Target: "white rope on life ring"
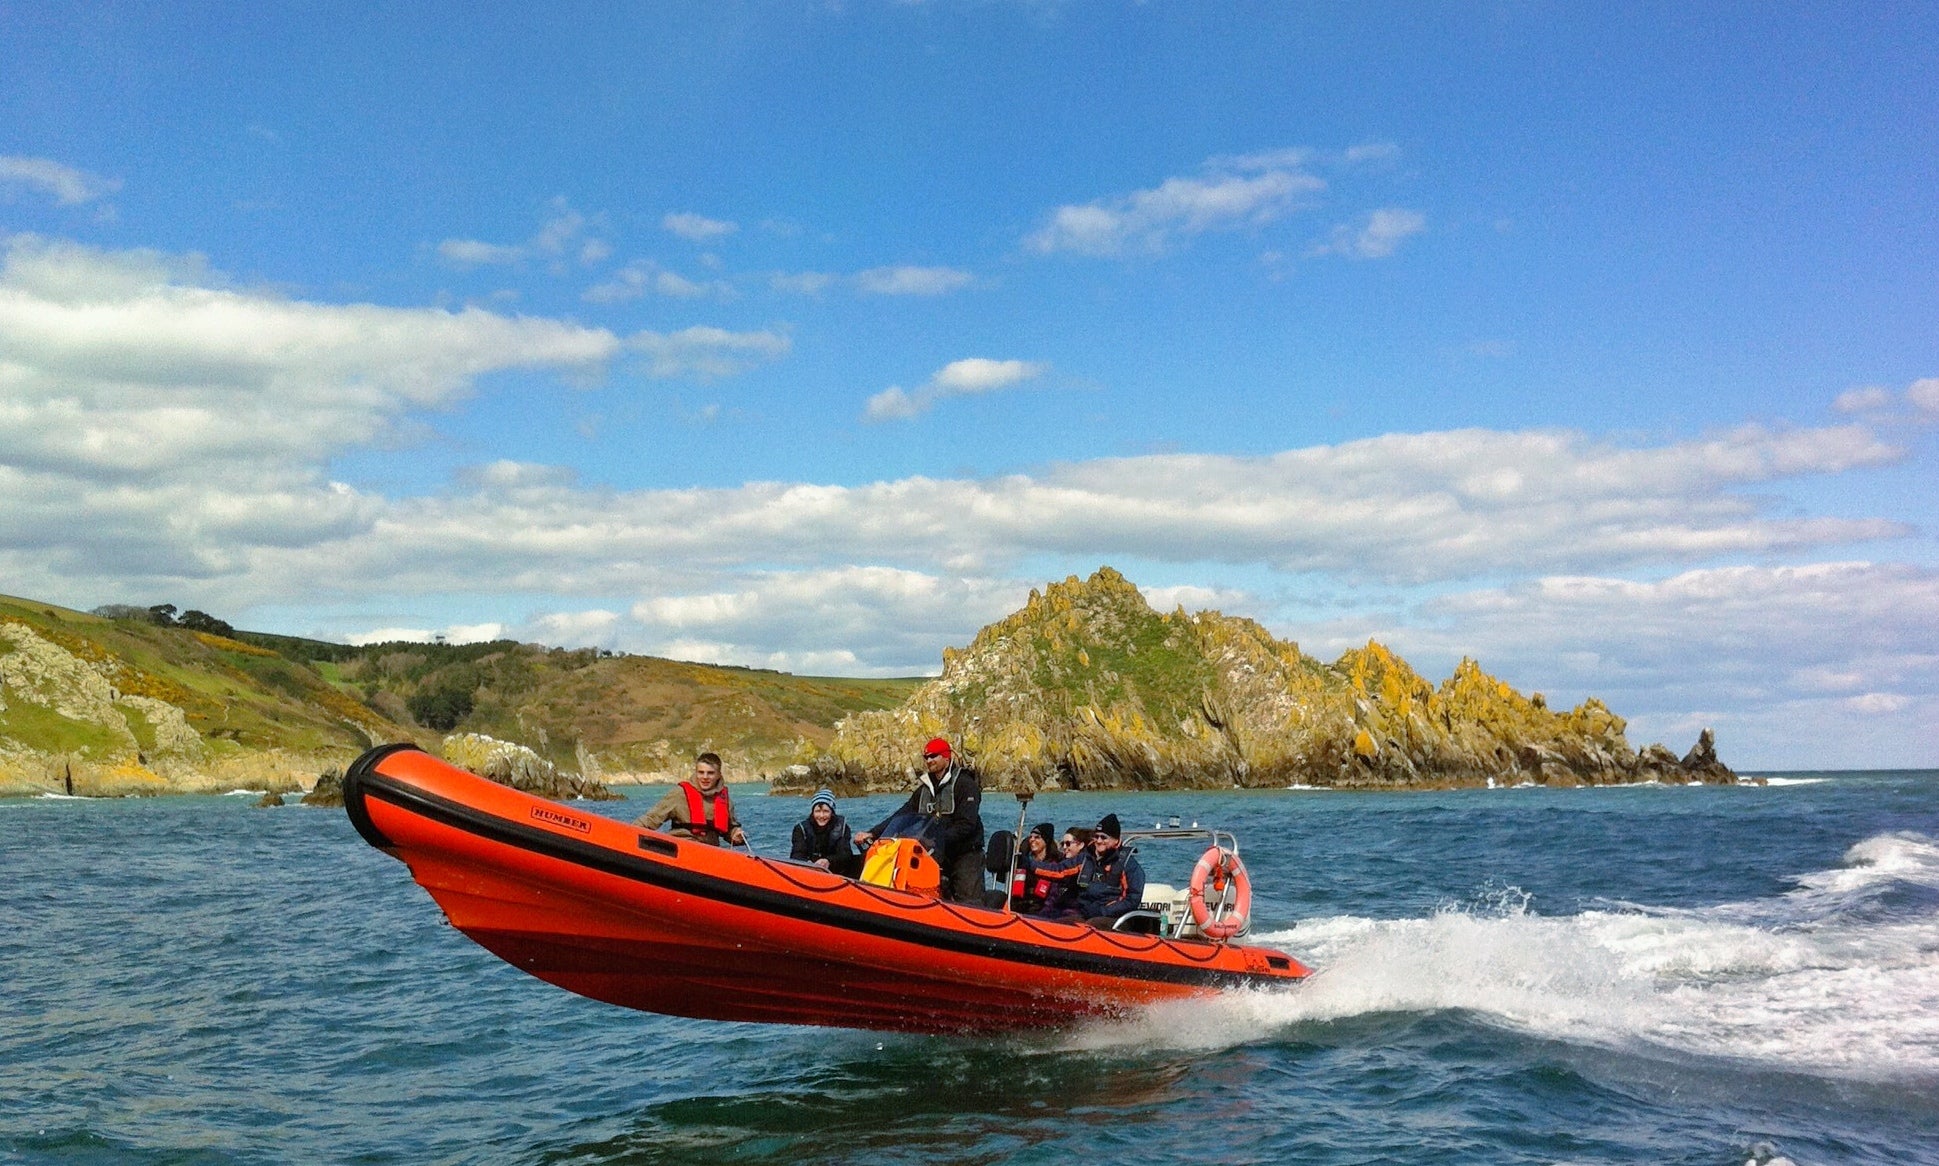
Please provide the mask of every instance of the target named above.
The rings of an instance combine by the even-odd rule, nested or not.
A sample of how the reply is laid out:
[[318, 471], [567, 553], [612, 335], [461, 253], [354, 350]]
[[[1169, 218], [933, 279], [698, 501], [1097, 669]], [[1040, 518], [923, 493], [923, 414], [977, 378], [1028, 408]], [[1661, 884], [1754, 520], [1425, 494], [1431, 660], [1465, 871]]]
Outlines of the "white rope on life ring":
[[[1201, 856], [1194, 868], [1188, 898], [1193, 921], [1203, 935], [1213, 939], [1224, 940], [1236, 935], [1246, 927], [1250, 912], [1251, 890], [1249, 877], [1238, 855], [1215, 844]], [[1221, 897], [1220, 907], [1230, 902], [1232, 911], [1216, 918], [1204, 899], [1207, 881]], [[1233, 885], [1232, 896], [1224, 895], [1228, 878]]]

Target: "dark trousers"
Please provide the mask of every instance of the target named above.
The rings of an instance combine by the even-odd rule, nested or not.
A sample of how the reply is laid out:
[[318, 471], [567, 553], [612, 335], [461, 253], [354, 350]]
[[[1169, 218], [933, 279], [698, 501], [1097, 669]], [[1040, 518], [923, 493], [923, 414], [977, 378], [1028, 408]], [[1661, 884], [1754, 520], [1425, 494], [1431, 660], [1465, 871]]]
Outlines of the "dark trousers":
[[983, 875], [983, 854], [976, 852], [955, 855], [947, 864], [942, 882], [943, 897], [957, 902], [979, 906], [983, 905], [984, 880]]

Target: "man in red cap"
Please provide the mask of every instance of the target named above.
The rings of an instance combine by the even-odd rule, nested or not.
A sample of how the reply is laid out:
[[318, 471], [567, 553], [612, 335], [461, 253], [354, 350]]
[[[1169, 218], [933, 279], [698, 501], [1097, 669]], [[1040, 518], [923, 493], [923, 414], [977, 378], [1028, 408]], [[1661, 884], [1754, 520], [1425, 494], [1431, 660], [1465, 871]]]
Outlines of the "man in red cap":
[[871, 830], [854, 835], [855, 846], [862, 851], [894, 820], [905, 815], [917, 815], [931, 824], [930, 834], [941, 839], [937, 858], [944, 875], [942, 887], [945, 896], [959, 902], [982, 906], [984, 829], [980, 814], [980, 782], [974, 770], [955, 761], [948, 740], [938, 737], [927, 742], [923, 750], [923, 771], [908, 801]]

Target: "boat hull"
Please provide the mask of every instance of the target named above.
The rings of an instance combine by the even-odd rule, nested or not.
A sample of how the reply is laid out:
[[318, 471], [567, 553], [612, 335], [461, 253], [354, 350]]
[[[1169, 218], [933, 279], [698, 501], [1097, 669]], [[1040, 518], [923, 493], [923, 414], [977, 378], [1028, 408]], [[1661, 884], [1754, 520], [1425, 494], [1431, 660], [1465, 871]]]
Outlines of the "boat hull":
[[996, 1032], [1060, 1025], [1236, 987], [1286, 987], [1308, 974], [1290, 955], [1259, 947], [1173, 940], [1113, 932], [950, 903], [847, 879], [812, 866], [761, 858], [641, 829], [495, 785], [409, 746], [384, 746], [363, 755], [344, 777], [346, 811], [366, 841], [403, 861], [456, 928], [510, 964], [546, 982], [591, 998], [645, 1011], [706, 1019], [822, 1025], [915, 1032]]

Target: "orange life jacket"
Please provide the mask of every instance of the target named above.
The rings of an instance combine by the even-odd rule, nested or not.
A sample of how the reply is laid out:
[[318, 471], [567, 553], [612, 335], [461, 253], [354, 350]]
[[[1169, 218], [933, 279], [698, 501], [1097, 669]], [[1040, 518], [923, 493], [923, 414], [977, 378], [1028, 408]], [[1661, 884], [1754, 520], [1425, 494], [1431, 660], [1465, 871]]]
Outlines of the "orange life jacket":
[[685, 796], [689, 815], [688, 823], [681, 824], [697, 840], [717, 843], [731, 836], [732, 814], [728, 792], [724, 783], [710, 798], [713, 809], [711, 824], [703, 804], [704, 795], [693, 782], [684, 781], [679, 784]]

